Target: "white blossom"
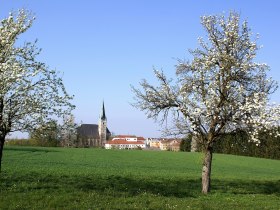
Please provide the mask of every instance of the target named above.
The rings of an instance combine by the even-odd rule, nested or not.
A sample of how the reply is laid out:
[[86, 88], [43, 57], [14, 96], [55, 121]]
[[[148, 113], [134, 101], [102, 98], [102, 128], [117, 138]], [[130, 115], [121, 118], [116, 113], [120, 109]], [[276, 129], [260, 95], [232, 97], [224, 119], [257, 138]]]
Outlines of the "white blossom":
[[23, 46], [18, 46], [17, 41], [18, 37], [32, 26], [34, 19], [26, 10], [19, 10], [17, 14], [12, 13], [0, 22], [0, 136], [2, 141], [8, 133], [15, 131], [27, 131], [35, 127], [52, 118], [59, 117], [70, 112], [74, 107], [70, 102], [73, 97], [67, 94], [61, 78], [58, 73], [50, 69], [43, 63], [37, 60], [37, 56], [40, 52], [35, 43], [26, 42]]
[[[180, 122], [189, 126], [189, 129], [184, 126], [179, 126], [185, 130], [179, 129], [180, 132], [192, 132], [198, 134], [205, 140], [205, 144], [211, 145], [214, 141], [218, 139], [220, 134], [225, 132], [229, 132], [240, 128], [248, 132], [251, 137], [251, 140], [259, 144], [258, 134], [261, 129], [268, 130], [279, 125], [280, 117], [280, 106], [276, 104], [269, 104], [268, 96], [277, 88], [277, 83], [267, 76], [267, 71], [269, 71], [269, 66], [265, 63], [259, 63], [254, 60], [259, 49], [256, 41], [252, 41], [252, 34], [246, 22], [240, 23], [240, 18], [238, 14], [230, 13], [229, 17], [221, 16], [203, 16], [200, 21], [206, 30], [208, 36], [206, 41], [200, 37], [198, 38], [199, 48], [189, 51], [193, 56], [193, 60], [189, 61], [179, 60], [176, 71], [178, 80], [174, 83], [167, 79], [162, 71], [154, 71], [160, 83], [160, 87], [155, 87], [146, 82], [140, 83], [144, 91], [133, 88], [137, 98], [137, 103], [134, 105], [142, 110], [147, 111], [149, 117], [167, 119], [168, 112], [173, 111], [178, 119], [178, 112], [184, 118]], [[278, 132], [272, 135], [279, 136]]]

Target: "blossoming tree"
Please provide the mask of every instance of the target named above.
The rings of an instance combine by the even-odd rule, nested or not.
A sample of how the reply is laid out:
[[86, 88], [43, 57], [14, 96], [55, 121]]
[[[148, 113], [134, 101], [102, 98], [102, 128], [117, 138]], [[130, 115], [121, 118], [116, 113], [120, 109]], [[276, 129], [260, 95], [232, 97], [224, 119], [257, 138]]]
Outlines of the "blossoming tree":
[[26, 10], [19, 10], [17, 14], [11, 12], [9, 16], [0, 22], [0, 170], [1, 168], [2, 153], [7, 134], [17, 131], [27, 131], [50, 120], [54, 117], [59, 117], [70, 112], [74, 107], [70, 102], [72, 98], [66, 91], [61, 78], [56, 71], [50, 69], [43, 63], [36, 60], [41, 50], [36, 47], [36, 43], [27, 42], [21, 46], [17, 46], [16, 42], [19, 36], [30, 28], [34, 20]]
[[[176, 127], [179, 132], [189, 132], [197, 136], [198, 141], [203, 147], [205, 155], [203, 162], [202, 173], [202, 192], [206, 194], [210, 191], [211, 164], [212, 162], [213, 144], [217, 141], [222, 141], [221, 134], [232, 131], [236, 129], [242, 129], [246, 131], [250, 134], [252, 140], [258, 144], [258, 131], [263, 128], [270, 128], [279, 124], [280, 110], [279, 104], [270, 105], [267, 97], [277, 89], [277, 85], [275, 81], [267, 77], [268, 65], [254, 61], [259, 48], [254, 40], [252, 42], [252, 34], [247, 24], [247, 20], [241, 23], [239, 14], [231, 12], [227, 17], [223, 15], [219, 16], [202, 16], [201, 21], [202, 25], [206, 31], [208, 40], [199, 37], [199, 48], [190, 51], [194, 58], [190, 61], [179, 60], [176, 70], [177, 80], [175, 84], [172, 80], [167, 79], [163, 72], [155, 70], [155, 74], [160, 84], [157, 86], [150, 85], [145, 79], [140, 83], [141, 89], [131, 87], [136, 96], [134, 105], [141, 110], [146, 111], [148, 117], [158, 119], [165, 120], [170, 112], [174, 114], [173, 117], [176, 122]], [[273, 135], [280, 135], [276, 133]]]

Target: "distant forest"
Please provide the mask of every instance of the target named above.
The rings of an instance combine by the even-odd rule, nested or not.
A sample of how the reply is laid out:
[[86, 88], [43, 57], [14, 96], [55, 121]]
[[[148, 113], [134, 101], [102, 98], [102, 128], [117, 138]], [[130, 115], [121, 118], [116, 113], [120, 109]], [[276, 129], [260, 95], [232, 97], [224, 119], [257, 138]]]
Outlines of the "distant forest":
[[[234, 132], [221, 135], [221, 141], [215, 142], [213, 147], [215, 153], [231, 154], [236, 155], [248, 156], [264, 158], [275, 159], [280, 159], [280, 136], [276, 137], [272, 135], [275, 131], [271, 130], [269, 131], [261, 132], [259, 136], [260, 144], [256, 145], [256, 142], [249, 142], [249, 137], [247, 133], [241, 130]], [[183, 139], [180, 146], [181, 151], [191, 151], [191, 143], [192, 137], [190, 134], [188, 137]], [[202, 151], [202, 146], [198, 144], [198, 151]], [[280, 127], [277, 127], [278, 131], [280, 131]]]

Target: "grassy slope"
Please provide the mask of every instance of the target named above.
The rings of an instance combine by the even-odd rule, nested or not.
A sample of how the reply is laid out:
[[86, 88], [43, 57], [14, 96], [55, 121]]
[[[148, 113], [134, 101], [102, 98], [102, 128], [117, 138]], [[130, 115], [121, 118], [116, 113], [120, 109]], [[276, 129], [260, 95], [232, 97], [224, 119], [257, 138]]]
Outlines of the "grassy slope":
[[3, 159], [3, 171], [0, 175], [0, 209], [115, 209], [225, 209], [279, 209], [280, 203], [280, 161], [215, 154], [214, 153], [212, 179], [212, 193], [206, 196], [200, 194], [200, 183], [202, 154], [198, 153], [139, 151], [104, 150], [94, 149], [80, 149], [21, 147], [6, 147]]

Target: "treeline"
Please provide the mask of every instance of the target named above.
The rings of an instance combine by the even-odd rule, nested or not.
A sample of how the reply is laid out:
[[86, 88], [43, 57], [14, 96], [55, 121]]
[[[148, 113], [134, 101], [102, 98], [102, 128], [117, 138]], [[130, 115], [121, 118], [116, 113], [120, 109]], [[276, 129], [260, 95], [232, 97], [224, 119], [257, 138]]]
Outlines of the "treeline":
[[[248, 156], [265, 158], [276, 159], [280, 159], [280, 137], [275, 137], [275, 130], [266, 131], [261, 132], [258, 138], [260, 141], [259, 145], [251, 141], [247, 133], [241, 130], [234, 132], [225, 134], [221, 136], [221, 139], [214, 143], [213, 147], [215, 153], [231, 154], [236, 155]], [[183, 139], [180, 146], [180, 151], [191, 151], [191, 143], [193, 137], [189, 136]], [[197, 149], [198, 151], [202, 151], [202, 147], [198, 142]], [[276, 129], [280, 132], [280, 126]]]
[[29, 132], [29, 139], [7, 139], [6, 141], [6, 145], [11, 145], [30, 146], [53, 147], [63, 146], [64, 147], [71, 147], [74, 145], [77, 138], [76, 135], [76, 130], [77, 126], [72, 118], [63, 120], [65, 121], [61, 124], [54, 120], [48, 122], [35, 128]]
[[26, 146], [33, 146], [50, 147], [54, 147], [61, 146], [60, 141], [59, 141], [55, 139], [48, 139], [50, 140], [42, 139], [7, 139], [5, 144], [8, 145]]

